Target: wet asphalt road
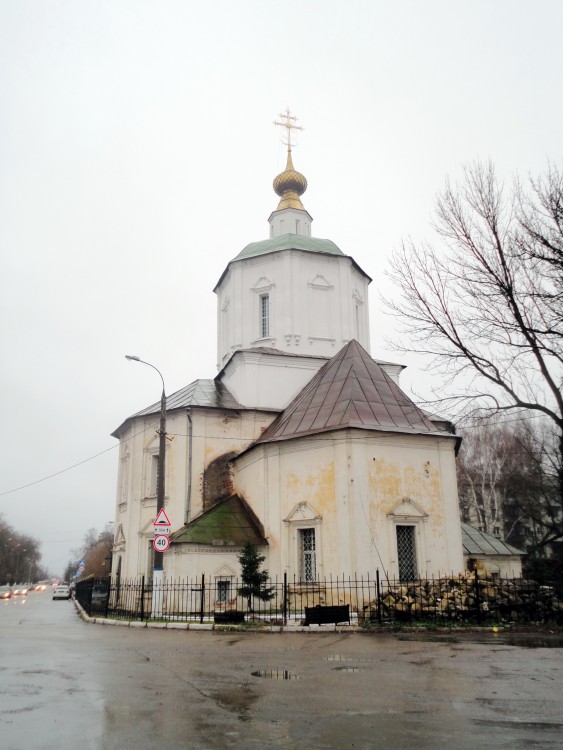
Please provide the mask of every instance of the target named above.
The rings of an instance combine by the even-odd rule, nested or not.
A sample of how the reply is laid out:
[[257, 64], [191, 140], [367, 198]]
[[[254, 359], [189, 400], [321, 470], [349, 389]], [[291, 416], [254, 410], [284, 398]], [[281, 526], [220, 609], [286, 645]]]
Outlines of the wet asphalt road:
[[139, 630], [82, 623], [72, 602], [51, 600], [50, 593], [31, 592], [26, 599], [15, 598], [0, 605], [0, 749], [5, 750], [124, 750], [156, 748], [205, 750], [217, 748], [364, 748], [471, 749], [563, 748], [563, 650], [560, 638], [558, 648], [533, 648], [505, 643], [502, 635], [471, 636], [452, 640], [415, 640], [410, 636], [321, 633], [264, 634]]

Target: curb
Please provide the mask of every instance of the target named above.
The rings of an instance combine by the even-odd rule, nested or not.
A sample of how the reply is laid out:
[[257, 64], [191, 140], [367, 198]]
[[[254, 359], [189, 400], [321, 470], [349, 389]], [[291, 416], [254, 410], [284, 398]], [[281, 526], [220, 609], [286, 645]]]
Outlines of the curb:
[[120, 620], [88, 615], [77, 600], [73, 599], [77, 611], [81, 619], [86, 623], [98, 625], [160, 630], [238, 632], [257, 633], [291, 633], [295, 632], [304, 633], [353, 633], [364, 632], [364, 629], [352, 626], [321, 625], [317, 626], [287, 625], [273, 625], [253, 628], [249, 627], [240, 627], [236, 625], [218, 625], [214, 623], [174, 622], [157, 622]]
[[[395, 628], [366, 628], [353, 625], [340, 626], [330, 625], [303, 626], [295, 624], [254, 627], [208, 623], [184, 622], [160, 622], [120, 620], [88, 615], [76, 599], [72, 599], [80, 618], [86, 623], [114, 627], [161, 630], [190, 631], [211, 631], [237, 633], [261, 634], [274, 633], [278, 634], [305, 633], [327, 634], [331, 633], [350, 634], [357, 633], [366, 635], [405, 634], [421, 633], [425, 632], [423, 628], [404, 627], [399, 629]], [[546, 631], [541, 628], [521, 630], [497, 625], [480, 626], [461, 629], [432, 629], [428, 631], [437, 635], [442, 634], [453, 635], [464, 633], [481, 633], [485, 632], [502, 633], [540, 633]], [[559, 629], [548, 631], [558, 633], [563, 632]]]

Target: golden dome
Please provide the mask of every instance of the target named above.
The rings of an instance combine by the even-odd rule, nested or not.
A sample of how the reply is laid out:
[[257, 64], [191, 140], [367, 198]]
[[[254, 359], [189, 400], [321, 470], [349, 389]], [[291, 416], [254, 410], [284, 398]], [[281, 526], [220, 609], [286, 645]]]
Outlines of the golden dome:
[[276, 176], [273, 182], [273, 187], [280, 200], [276, 210], [291, 208], [305, 210], [299, 197], [307, 190], [307, 181], [305, 176], [295, 170], [292, 162], [291, 151], [289, 148], [288, 151], [287, 162], [285, 170]]

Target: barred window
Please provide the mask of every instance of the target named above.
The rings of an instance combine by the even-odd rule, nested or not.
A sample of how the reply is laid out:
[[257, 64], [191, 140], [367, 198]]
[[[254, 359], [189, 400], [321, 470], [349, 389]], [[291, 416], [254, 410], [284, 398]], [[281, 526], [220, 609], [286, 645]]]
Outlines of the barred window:
[[149, 495], [153, 496], [157, 494], [158, 485], [159, 465], [159, 454], [155, 454], [151, 456], [150, 473]]
[[300, 565], [300, 577], [302, 581], [308, 582], [312, 582], [316, 580], [316, 551], [315, 528], [299, 529], [300, 543], [300, 554], [301, 558]]
[[270, 333], [269, 306], [269, 294], [261, 294], [259, 298], [259, 302], [260, 306], [259, 310], [260, 316], [260, 337], [263, 338], [269, 337]]
[[217, 583], [217, 601], [220, 603], [225, 603], [230, 599], [230, 594], [231, 582], [228, 580], [218, 580]]
[[418, 574], [416, 556], [415, 526], [408, 525], [398, 525], [396, 528], [399, 576], [401, 581], [411, 581], [418, 578]]

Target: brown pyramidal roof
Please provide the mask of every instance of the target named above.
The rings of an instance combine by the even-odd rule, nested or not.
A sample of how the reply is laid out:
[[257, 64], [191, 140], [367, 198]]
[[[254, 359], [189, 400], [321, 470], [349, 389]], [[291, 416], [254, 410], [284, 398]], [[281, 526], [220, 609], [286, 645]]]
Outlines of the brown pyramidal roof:
[[325, 364], [311, 381], [273, 422], [256, 442], [263, 443], [285, 440], [301, 436], [349, 428], [416, 434], [434, 434], [451, 435], [440, 430], [402, 391], [356, 340], [352, 340], [334, 357]]

